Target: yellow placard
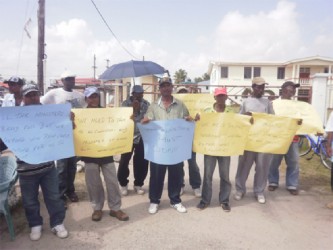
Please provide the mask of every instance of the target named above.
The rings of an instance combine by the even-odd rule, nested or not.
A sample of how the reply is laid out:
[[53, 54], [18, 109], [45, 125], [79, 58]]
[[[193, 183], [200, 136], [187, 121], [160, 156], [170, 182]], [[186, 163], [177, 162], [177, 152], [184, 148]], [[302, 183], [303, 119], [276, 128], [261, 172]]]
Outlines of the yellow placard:
[[302, 124], [297, 131], [296, 134], [311, 134], [324, 133], [323, 125], [321, 120], [317, 112], [311, 104], [304, 102], [300, 101], [288, 100], [283, 100], [279, 99], [273, 101], [273, 107], [276, 115], [285, 116], [289, 117], [302, 119]]
[[71, 109], [75, 114], [75, 123], [76, 127], [74, 130], [74, 140], [75, 152], [77, 156], [95, 157], [97, 158], [115, 155], [131, 151], [133, 143], [134, 123], [130, 117], [133, 112], [132, 108], [123, 107], [119, 108], [97, 108], [75, 109]]
[[196, 122], [193, 146], [193, 151], [207, 155], [220, 156], [230, 156], [243, 154], [249, 130], [251, 126], [250, 121], [251, 116], [248, 116], [230, 113], [204, 113], [200, 115], [200, 120]]
[[213, 94], [173, 94], [174, 97], [184, 102], [184, 103], [188, 109], [191, 116], [194, 117], [198, 113], [202, 112], [205, 108], [210, 107], [212, 107], [215, 102], [215, 100]]
[[245, 150], [256, 152], [266, 153], [281, 154], [286, 154], [289, 148], [295, 134], [300, 125], [298, 125], [298, 119], [288, 117], [284, 117], [262, 113], [252, 113], [252, 115], [254, 122], [249, 132]]

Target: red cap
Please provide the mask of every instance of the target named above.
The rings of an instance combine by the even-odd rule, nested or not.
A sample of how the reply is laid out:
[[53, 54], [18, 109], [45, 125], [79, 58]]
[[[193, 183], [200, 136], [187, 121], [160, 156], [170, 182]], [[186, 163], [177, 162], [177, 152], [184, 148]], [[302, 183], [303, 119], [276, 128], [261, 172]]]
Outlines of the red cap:
[[227, 95], [227, 89], [224, 87], [220, 87], [222, 88], [216, 88], [214, 91], [214, 96], [221, 95], [222, 94], [223, 95]]

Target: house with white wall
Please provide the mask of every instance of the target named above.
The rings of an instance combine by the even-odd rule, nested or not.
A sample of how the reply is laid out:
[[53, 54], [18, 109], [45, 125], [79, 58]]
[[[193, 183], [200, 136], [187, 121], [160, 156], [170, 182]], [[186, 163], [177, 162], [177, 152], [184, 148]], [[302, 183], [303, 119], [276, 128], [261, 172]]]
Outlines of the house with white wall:
[[[228, 89], [228, 93], [235, 102], [241, 103], [242, 99], [240, 96], [246, 96], [251, 90], [251, 86], [253, 77], [262, 76], [268, 84], [266, 94], [278, 96], [279, 95], [280, 87], [284, 82], [289, 80], [301, 84], [296, 94], [298, 99], [312, 103], [312, 99], [315, 100], [321, 99], [314, 96], [320, 91], [313, 91], [314, 76], [322, 74], [326, 75], [326, 81], [320, 81], [321, 86], [315, 86], [315, 89], [325, 89], [325, 91], [332, 88], [333, 82], [332, 78], [333, 68], [333, 58], [318, 56], [309, 57], [289, 60], [290, 61], [272, 62], [265, 61], [259, 62], [243, 62], [211, 61], [209, 64], [208, 73], [210, 76], [210, 91], [212, 92], [216, 86], [226, 86]], [[327, 97], [326, 101], [326, 109], [332, 108], [333, 104], [330, 97]]]

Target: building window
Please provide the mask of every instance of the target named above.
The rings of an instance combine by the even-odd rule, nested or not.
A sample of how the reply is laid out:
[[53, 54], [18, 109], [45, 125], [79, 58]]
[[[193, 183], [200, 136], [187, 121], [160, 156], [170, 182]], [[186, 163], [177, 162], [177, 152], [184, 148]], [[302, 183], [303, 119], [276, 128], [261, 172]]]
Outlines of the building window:
[[228, 78], [228, 67], [221, 67], [221, 78]]
[[283, 67], [278, 67], [277, 72], [277, 79], [285, 79], [285, 68]]
[[324, 68], [324, 73], [329, 73], [329, 68], [327, 67]]
[[252, 71], [251, 73], [252, 69], [251, 67], [244, 67], [244, 79], [251, 79], [252, 77]]
[[253, 72], [253, 77], [260, 77], [261, 75], [261, 67], [254, 67]]
[[305, 73], [310, 74], [310, 68], [306, 67], [301, 67], [300, 69], [300, 73]]

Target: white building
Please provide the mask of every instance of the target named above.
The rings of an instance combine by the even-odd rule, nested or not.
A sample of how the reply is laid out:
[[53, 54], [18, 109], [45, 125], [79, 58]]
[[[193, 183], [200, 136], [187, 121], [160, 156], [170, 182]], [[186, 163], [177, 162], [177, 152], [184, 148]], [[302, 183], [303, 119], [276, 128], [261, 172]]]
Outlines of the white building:
[[[237, 103], [241, 103], [243, 97], [248, 95], [251, 90], [251, 82], [253, 77], [260, 76], [264, 78], [269, 85], [266, 87], [268, 95], [279, 95], [280, 86], [286, 81], [290, 80], [301, 85], [296, 94], [298, 99], [310, 102], [313, 100], [321, 100], [325, 103], [324, 120], [326, 120], [328, 111], [333, 108], [333, 96], [332, 91], [333, 81], [332, 77], [333, 69], [333, 58], [317, 56], [303, 58], [282, 62], [235, 62], [213, 61], [209, 63], [208, 73], [210, 76], [210, 91], [212, 92], [216, 86], [226, 86], [228, 89], [228, 93], [232, 100]], [[316, 93], [315, 89], [323, 89], [326, 94], [325, 100], [315, 97]], [[324, 80], [316, 81], [323, 86], [317, 86], [313, 89], [314, 78], [319, 74], [322, 79], [324, 74]], [[323, 91], [319, 91], [322, 97]]]

